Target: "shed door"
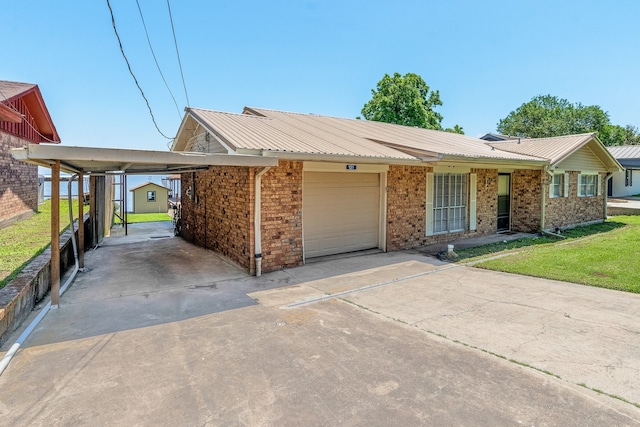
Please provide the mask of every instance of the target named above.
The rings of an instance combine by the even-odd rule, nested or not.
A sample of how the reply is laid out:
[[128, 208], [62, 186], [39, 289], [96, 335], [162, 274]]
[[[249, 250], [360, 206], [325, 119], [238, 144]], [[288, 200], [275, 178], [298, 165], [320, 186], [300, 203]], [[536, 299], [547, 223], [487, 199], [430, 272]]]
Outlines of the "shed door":
[[374, 248], [379, 248], [380, 189], [380, 179], [378, 173], [341, 173], [305, 172], [303, 179], [303, 225], [305, 258], [309, 258]]

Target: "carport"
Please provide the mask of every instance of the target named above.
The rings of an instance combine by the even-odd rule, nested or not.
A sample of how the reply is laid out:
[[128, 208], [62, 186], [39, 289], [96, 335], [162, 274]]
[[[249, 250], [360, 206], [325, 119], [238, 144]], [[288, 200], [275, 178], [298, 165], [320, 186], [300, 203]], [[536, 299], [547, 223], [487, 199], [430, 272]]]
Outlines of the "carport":
[[[78, 177], [78, 197], [81, 201], [85, 194], [82, 185], [85, 176], [90, 176], [90, 216], [94, 218], [100, 217], [104, 218], [105, 205], [97, 201], [97, 194], [100, 190], [97, 178], [113, 175], [134, 174], [177, 174], [207, 169], [211, 166], [235, 166], [256, 167], [277, 166], [278, 160], [274, 158], [246, 155], [211, 154], [201, 153], [83, 147], [30, 144], [22, 148], [10, 150], [15, 159], [51, 169], [52, 182], [51, 247], [51, 307], [58, 307], [60, 298], [60, 229], [59, 225], [60, 213], [59, 207], [60, 197], [60, 172], [66, 172]], [[79, 269], [84, 267], [84, 227], [78, 227], [78, 257]], [[79, 202], [79, 219], [84, 217], [83, 204]], [[104, 181], [102, 190], [104, 194]]]

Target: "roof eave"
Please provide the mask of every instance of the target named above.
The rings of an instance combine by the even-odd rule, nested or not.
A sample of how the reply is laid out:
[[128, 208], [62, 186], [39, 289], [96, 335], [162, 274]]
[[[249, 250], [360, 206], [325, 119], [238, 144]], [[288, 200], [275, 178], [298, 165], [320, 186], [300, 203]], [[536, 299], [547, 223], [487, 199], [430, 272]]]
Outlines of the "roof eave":
[[340, 162], [347, 162], [373, 164], [421, 165], [425, 163], [421, 158], [407, 159], [383, 157], [371, 157], [348, 155], [309, 153], [297, 153], [284, 151], [270, 150], [264, 150], [262, 155], [265, 157], [273, 157], [284, 160], [313, 161]]

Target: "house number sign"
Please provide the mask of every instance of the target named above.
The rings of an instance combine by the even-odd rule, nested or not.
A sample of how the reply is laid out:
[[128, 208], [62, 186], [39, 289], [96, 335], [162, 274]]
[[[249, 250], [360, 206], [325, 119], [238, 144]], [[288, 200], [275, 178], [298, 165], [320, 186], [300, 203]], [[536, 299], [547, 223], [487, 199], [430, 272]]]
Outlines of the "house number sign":
[[357, 169], [357, 165], [353, 164], [346, 164], [346, 170], [355, 170]]

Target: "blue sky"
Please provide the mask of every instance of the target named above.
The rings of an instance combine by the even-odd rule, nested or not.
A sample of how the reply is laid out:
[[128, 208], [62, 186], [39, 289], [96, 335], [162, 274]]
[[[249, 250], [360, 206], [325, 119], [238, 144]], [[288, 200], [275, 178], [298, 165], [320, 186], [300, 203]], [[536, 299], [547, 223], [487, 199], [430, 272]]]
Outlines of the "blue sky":
[[[172, 0], [171, 6], [190, 106], [240, 113], [244, 105], [344, 117], [357, 117], [383, 74], [414, 72], [422, 76], [431, 88], [439, 90], [444, 105], [439, 108], [445, 128], [459, 123], [468, 135], [478, 136], [495, 130], [497, 121], [538, 94], [549, 94], [587, 105], [598, 105], [608, 112], [613, 124], [640, 126], [640, 34], [638, 28], [640, 1], [633, 0], [439, 1], [415, 0], [231, 1]], [[64, 145], [166, 150], [167, 140], [156, 131], [144, 102], [127, 70], [114, 34], [106, 0], [20, 1], [0, 0], [4, 20], [0, 28], [3, 58], [0, 64], [0, 79], [38, 83]], [[175, 136], [187, 103], [177, 63], [166, 0], [139, 0], [158, 61], [179, 106], [177, 110], [153, 62], [135, 0], [111, 0], [117, 27], [134, 73], [148, 98], [160, 128], [166, 135]]]

